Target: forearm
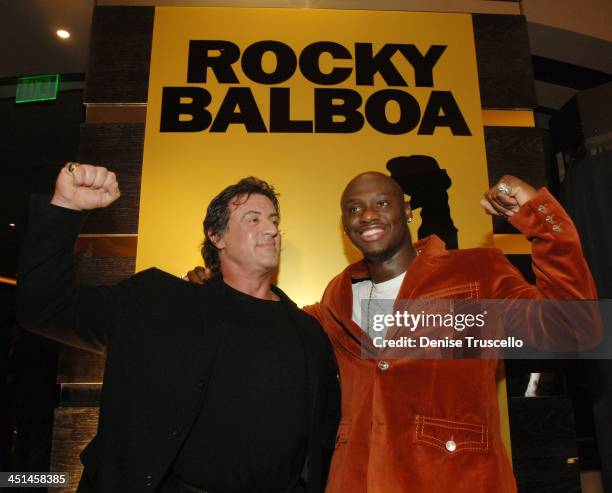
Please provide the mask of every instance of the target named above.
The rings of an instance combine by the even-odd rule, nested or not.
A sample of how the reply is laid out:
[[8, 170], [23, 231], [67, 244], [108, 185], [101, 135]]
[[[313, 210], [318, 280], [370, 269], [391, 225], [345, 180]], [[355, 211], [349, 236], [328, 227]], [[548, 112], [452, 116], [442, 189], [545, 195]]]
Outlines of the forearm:
[[[578, 233], [572, 221], [562, 207], [546, 189], [541, 189], [509, 219], [531, 242], [532, 256], [532, 265], [536, 278], [536, 285], [528, 284], [517, 270], [510, 265], [499, 250], [492, 250], [491, 275], [493, 299], [516, 299], [515, 303], [506, 303], [505, 328], [510, 333], [523, 338], [531, 345], [545, 350], [564, 351], [582, 350], [594, 346], [600, 339], [602, 329], [595, 302], [568, 300], [593, 300], [597, 298], [596, 288], [583, 254]], [[533, 301], [526, 303], [520, 299], [529, 299]]]
[[79, 293], [77, 289], [74, 261], [74, 244], [86, 214], [52, 205], [45, 196], [33, 196], [28, 232], [21, 250], [19, 266], [17, 292], [17, 314], [20, 324], [28, 329], [67, 343], [99, 351], [102, 351], [103, 338], [94, 331], [89, 334], [82, 330], [83, 318], [80, 314], [78, 305]]
[[571, 219], [562, 207], [546, 188], [541, 188], [522, 208], [508, 220], [531, 241], [533, 269], [536, 276], [536, 287], [540, 297], [559, 299], [597, 299], [597, 293], [591, 273], [584, 257], [577, 230]]

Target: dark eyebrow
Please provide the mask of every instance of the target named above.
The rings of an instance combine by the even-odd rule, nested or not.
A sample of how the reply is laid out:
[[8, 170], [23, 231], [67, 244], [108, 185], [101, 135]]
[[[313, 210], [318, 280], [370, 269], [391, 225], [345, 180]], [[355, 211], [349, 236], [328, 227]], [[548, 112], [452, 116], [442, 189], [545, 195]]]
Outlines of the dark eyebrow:
[[247, 215], [252, 214], [261, 215], [261, 212], [253, 210], [248, 210], [243, 213], [240, 220], [242, 221]]
[[[263, 214], [259, 211], [253, 210], [249, 210], [245, 212], [242, 214], [240, 221], [244, 220], [245, 217], [250, 214], [257, 214], [255, 215], [260, 216]], [[280, 218], [280, 214], [278, 212], [274, 212], [268, 215], [270, 216], [267, 217], [275, 217]]]

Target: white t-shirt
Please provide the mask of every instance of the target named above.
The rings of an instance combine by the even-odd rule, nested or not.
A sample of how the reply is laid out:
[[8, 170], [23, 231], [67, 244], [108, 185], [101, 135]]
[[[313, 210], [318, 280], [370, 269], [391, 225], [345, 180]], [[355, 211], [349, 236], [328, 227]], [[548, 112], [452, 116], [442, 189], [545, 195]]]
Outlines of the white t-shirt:
[[[369, 280], [362, 281], [352, 284], [353, 302], [352, 319], [362, 330], [367, 331], [367, 327], [362, 327], [362, 307], [361, 303], [364, 299], [367, 304], [369, 299], [374, 300], [396, 300], [402, 283], [405, 276], [405, 271], [401, 275], [380, 283], [373, 283]], [[385, 312], [392, 313], [392, 304], [388, 303], [383, 305]], [[376, 309], [376, 313], [381, 313], [381, 305], [377, 305]], [[379, 334], [385, 338], [386, 331]]]

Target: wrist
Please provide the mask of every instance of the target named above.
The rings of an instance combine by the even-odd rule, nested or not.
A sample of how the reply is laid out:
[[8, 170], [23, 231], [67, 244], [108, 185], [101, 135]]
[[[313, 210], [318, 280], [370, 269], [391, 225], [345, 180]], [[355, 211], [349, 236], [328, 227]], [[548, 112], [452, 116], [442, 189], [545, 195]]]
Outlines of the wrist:
[[538, 190], [528, 185], [526, 187], [521, 185], [519, 192], [515, 196], [518, 203], [519, 207], [521, 207], [531, 200], [536, 194]]
[[84, 209], [82, 209], [71, 202], [71, 201], [67, 200], [60, 195], [54, 194], [50, 202], [50, 204], [60, 207], [77, 211], [81, 211]]

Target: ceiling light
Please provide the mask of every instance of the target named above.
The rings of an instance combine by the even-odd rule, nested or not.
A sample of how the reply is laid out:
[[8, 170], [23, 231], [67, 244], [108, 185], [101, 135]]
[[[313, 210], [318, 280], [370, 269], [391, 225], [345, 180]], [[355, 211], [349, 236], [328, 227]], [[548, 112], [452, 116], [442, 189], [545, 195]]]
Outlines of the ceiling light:
[[57, 36], [63, 39], [67, 39], [70, 37], [70, 33], [68, 31], [61, 29], [56, 31]]

